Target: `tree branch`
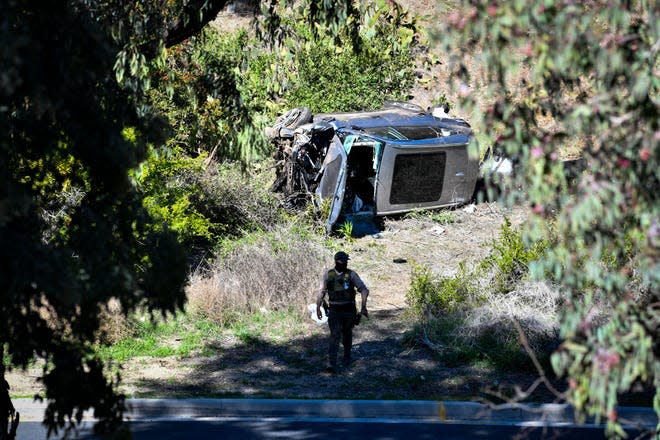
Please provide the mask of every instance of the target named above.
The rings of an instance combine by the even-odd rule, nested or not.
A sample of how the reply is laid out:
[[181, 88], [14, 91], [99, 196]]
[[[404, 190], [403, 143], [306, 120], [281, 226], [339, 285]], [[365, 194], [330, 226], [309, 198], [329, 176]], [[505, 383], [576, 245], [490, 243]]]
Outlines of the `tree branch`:
[[172, 23], [166, 32], [165, 39], [165, 46], [170, 47], [174, 46], [199, 33], [206, 24], [213, 20], [229, 1], [227, 0], [190, 0], [183, 6], [183, 11], [179, 18]]
[[517, 330], [519, 336], [519, 340], [521, 344], [531, 359], [539, 375], [539, 379], [556, 397], [564, 399], [566, 394], [557, 390], [550, 381], [545, 373], [529, 343], [527, 338], [523, 330], [516, 318], [512, 319], [512, 320]]

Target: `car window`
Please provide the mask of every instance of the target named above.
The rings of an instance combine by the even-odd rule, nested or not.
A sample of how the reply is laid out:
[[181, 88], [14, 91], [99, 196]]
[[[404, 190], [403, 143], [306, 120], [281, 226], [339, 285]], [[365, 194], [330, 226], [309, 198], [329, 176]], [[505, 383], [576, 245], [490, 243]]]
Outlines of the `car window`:
[[364, 128], [365, 132], [371, 135], [393, 140], [415, 140], [430, 139], [442, 137], [440, 129], [430, 126], [382, 126], [380, 127], [374, 127]]
[[447, 158], [445, 150], [440, 152], [403, 154], [398, 154], [394, 162], [389, 203], [394, 205], [412, 203], [424, 203], [436, 201], [441, 198], [444, 180], [444, 174]]

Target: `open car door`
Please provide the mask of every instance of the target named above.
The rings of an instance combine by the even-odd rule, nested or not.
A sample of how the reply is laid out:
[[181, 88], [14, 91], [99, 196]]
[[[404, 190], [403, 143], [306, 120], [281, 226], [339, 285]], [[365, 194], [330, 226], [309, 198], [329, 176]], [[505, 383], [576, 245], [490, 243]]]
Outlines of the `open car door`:
[[328, 218], [326, 222], [326, 232], [330, 233], [341, 213], [344, 197], [347, 174], [347, 154], [341, 141], [337, 136], [334, 136], [328, 148], [321, 170], [322, 177], [316, 190], [316, 194], [322, 203], [330, 199], [330, 209]]

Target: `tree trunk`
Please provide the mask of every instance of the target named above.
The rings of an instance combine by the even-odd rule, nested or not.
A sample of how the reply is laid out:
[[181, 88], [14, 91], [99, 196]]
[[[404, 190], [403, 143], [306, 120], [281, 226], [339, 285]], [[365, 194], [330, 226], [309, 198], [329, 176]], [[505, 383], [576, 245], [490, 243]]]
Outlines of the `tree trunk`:
[[190, 0], [184, 5], [182, 15], [168, 28], [165, 38], [165, 47], [171, 47], [184, 41], [194, 35], [198, 34], [207, 23], [213, 20], [224, 7], [229, 0]]

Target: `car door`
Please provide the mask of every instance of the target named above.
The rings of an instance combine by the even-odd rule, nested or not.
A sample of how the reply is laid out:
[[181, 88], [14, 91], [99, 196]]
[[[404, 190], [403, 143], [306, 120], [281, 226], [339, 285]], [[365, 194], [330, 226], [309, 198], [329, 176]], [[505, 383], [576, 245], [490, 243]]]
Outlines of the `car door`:
[[330, 208], [328, 217], [326, 223], [326, 232], [330, 233], [341, 213], [345, 190], [346, 181], [347, 161], [348, 157], [343, 144], [339, 138], [335, 135], [330, 144], [323, 163], [321, 173], [322, 175], [316, 191], [317, 197], [323, 202], [330, 199]]

